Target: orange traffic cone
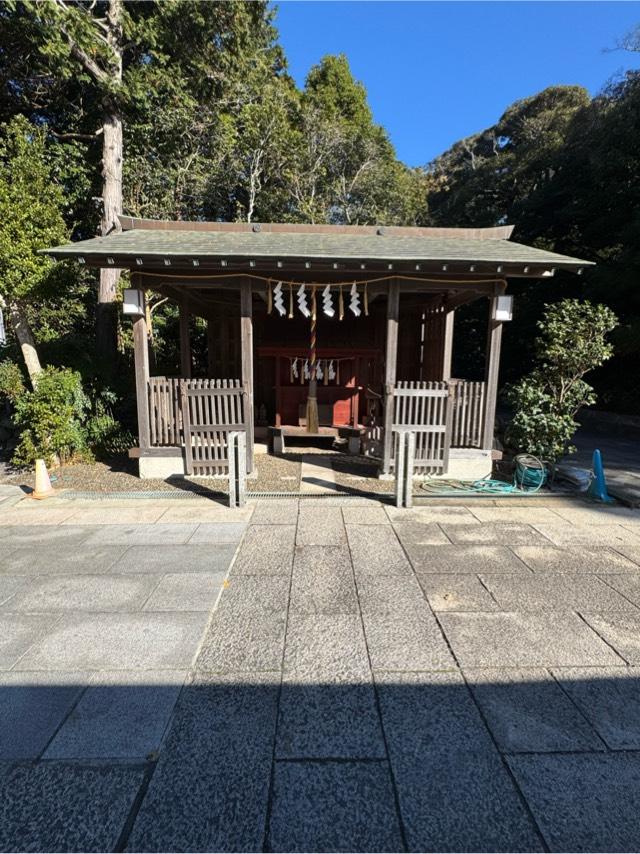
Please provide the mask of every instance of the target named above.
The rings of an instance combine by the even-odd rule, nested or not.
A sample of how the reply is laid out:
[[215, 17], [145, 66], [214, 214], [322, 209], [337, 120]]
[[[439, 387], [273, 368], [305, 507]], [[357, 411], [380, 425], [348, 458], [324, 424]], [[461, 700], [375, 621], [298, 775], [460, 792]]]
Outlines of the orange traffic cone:
[[43, 459], [36, 460], [35, 477], [35, 489], [31, 496], [33, 499], [43, 499], [54, 496], [54, 492], [45, 463]]

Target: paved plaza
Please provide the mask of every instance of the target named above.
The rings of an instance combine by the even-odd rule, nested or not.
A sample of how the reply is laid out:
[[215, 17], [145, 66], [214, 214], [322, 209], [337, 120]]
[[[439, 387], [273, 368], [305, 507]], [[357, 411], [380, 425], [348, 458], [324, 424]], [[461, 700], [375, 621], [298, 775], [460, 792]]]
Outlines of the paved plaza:
[[1, 851], [479, 851], [635, 851], [640, 842], [640, 512], [561, 499], [420, 506], [407, 512], [371, 500], [318, 499], [259, 501], [234, 512], [205, 499], [18, 502], [0, 502], [0, 847]]

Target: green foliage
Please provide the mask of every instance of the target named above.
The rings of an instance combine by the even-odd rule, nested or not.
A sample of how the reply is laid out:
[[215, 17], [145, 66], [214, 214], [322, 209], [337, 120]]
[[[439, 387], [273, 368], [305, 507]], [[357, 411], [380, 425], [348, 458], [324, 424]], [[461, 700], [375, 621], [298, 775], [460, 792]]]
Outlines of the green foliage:
[[64, 461], [76, 456], [85, 457], [90, 456], [82, 423], [89, 408], [89, 402], [82, 388], [80, 375], [72, 370], [47, 367], [40, 375], [36, 387], [31, 391], [26, 391], [13, 401], [14, 409], [14, 422], [20, 431], [20, 438], [12, 460], [16, 465], [32, 466], [37, 458], [42, 458], [51, 465], [59, 459]]
[[25, 386], [23, 374], [18, 364], [9, 359], [5, 359], [0, 364], [0, 398], [13, 403], [25, 392]]
[[581, 408], [596, 402], [594, 390], [582, 377], [611, 358], [614, 349], [606, 337], [617, 325], [616, 315], [606, 306], [568, 299], [547, 307], [544, 318], [538, 323], [539, 335], [535, 343], [538, 365], [533, 371], [508, 390], [507, 399], [514, 406], [515, 414], [507, 429], [506, 436], [508, 442], [518, 450], [527, 452], [551, 462], [576, 449], [570, 444], [578, 425], [575, 418]]

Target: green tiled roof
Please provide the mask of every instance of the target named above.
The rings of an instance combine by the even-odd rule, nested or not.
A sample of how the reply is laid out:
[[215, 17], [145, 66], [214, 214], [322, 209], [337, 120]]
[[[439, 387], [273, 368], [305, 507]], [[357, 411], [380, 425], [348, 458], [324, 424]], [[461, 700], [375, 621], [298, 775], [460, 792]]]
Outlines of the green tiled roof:
[[470, 238], [467, 231], [462, 237], [451, 237], [452, 229], [443, 229], [443, 237], [436, 234], [404, 236], [411, 229], [403, 229], [403, 237], [393, 233], [393, 229], [381, 235], [354, 231], [308, 233], [273, 231], [246, 231], [166, 230], [136, 227], [122, 232], [56, 247], [45, 251], [54, 258], [76, 258], [82, 255], [90, 264], [112, 255], [120, 261], [141, 258], [145, 261], [167, 258], [175, 263], [182, 259], [189, 263], [194, 259], [254, 259], [339, 260], [391, 262], [457, 262], [534, 265], [538, 267], [577, 268], [591, 263], [582, 260], [531, 247], [504, 239]]

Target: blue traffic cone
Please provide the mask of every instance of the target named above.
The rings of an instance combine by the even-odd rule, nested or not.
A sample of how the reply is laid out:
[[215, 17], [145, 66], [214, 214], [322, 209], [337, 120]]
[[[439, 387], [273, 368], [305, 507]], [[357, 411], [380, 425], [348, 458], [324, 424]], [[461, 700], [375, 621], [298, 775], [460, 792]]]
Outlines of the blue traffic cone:
[[593, 467], [593, 476], [587, 494], [591, 499], [605, 503], [614, 503], [614, 499], [610, 497], [607, 491], [606, 483], [600, 449], [594, 449], [592, 465]]

